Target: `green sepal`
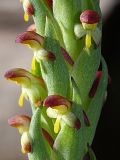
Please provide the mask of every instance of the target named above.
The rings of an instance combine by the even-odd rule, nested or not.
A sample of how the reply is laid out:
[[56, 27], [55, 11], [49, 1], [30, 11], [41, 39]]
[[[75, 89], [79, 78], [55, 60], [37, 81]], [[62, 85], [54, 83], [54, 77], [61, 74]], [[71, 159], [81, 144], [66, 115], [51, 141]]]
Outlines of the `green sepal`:
[[98, 49], [92, 49], [94, 48], [87, 49], [85, 48], [79, 56], [73, 67], [72, 73], [71, 75], [75, 81], [79, 89], [81, 98], [82, 104], [81, 104], [86, 111], [86, 107], [85, 103], [86, 104], [85, 100], [87, 99], [88, 95], [89, 92], [93, 82], [100, 63], [100, 59], [101, 53], [100, 55], [100, 51], [99, 47]]
[[73, 59], [74, 61], [77, 58], [80, 52], [83, 48], [84, 44], [84, 40], [78, 40], [75, 35], [74, 32], [74, 26], [76, 23], [80, 23], [79, 17], [81, 9], [80, 8], [80, 0], [62, 0], [54, 0], [53, 3], [53, 10], [54, 16], [60, 27], [63, 35], [64, 39], [65, 46], [67, 51]]
[[91, 125], [86, 131], [86, 138], [88, 144], [89, 142], [90, 146], [93, 140], [97, 125], [100, 115], [104, 101], [105, 92], [107, 88], [108, 80], [108, 73], [107, 66], [103, 58], [102, 59], [102, 76], [99, 83], [96, 93], [94, 97], [91, 101], [87, 112], [87, 115], [89, 119]]
[[41, 119], [41, 109], [39, 108], [37, 108], [36, 111], [35, 111], [31, 121], [30, 128], [29, 132], [32, 143], [32, 153], [30, 153], [28, 154], [29, 160], [41, 160], [45, 159], [50, 160], [50, 151], [48, 146], [46, 142], [43, 137], [42, 132], [42, 130], [40, 125], [41, 121], [40, 123]]

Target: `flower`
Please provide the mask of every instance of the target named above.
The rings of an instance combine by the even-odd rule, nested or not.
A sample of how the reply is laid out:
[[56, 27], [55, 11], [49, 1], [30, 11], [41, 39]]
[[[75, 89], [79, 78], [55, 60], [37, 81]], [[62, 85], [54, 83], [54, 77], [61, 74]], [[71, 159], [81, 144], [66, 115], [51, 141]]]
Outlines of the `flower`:
[[97, 25], [100, 20], [100, 16], [95, 12], [91, 10], [85, 10], [80, 16], [80, 20], [82, 24], [83, 25], [79, 24], [76, 24], [74, 28], [74, 30], [76, 37], [81, 38], [85, 35], [86, 35], [86, 41], [85, 39], [86, 48], [90, 48], [91, 46], [91, 38], [93, 38], [93, 39], [97, 46], [98, 45], [99, 45], [101, 38], [101, 32], [99, 28], [98, 29]]
[[24, 44], [25, 45], [32, 49], [34, 51], [38, 51], [42, 46], [44, 41], [44, 37], [41, 36], [33, 31], [25, 31], [27, 32], [23, 32], [23, 33], [18, 35], [16, 38], [15, 42], [18, 43]]
[[29, 129], [31, 118], [25, 115], [17, 115], [13, 117], [9, 119], [8, 120], [8, 124], [13, 127], [17, 128], [20, 134], [22, 134], [24, 132], [28, 132], [29, 130]]
[[14, 68], [16, 69], [12, 69], [5, 73], [5, 78], [8, 80], [10, 80], [15, 82], [21, 86], [22, 88], [22, 93], [19, 100], [19, 105], [22, 106], [23, 104], [23, 98], [29, 99], [30, 102], [37, 107], [39, 107], [41, 104], [44, 98], [47, 96], [46, 89], [43, 79], [39, 77], [37, 77], [31, 74], [31, 73], [24, 69], [18, 68]]
[[[22, 149], [22, 153], [28, 153], [32, 151], [31, 142], [29, 135], [29, 129], [31, 121], [31, 118], [25, 115], [17, 115], [13, 117], [12, 116], [9, 120], [8, 118], [8, 124], [13, 127], [17, 128], [21, 136], [21, 143]], [[44, 137], [51, 147], [53, 147], [54, 141], [52, 137], [50, 135], [46, 130], [42, 128], [42, 133]]]
[[48, 51], [43, 48], [44, 37], [41, 36], [33, 31], [27, 31], [23, 33], [18, 35], [16, 38], [16, 43], [20, 43], [25, 45], [32, 49], [34, 52], [34, 56], [38, 62], [41, 60], [50, 60], [52, 61], [56, 59], [54, 54], [52, 52]]
[[54, 132], [57, 133], [58, 133], [60, 129], [60, 125], [62, 120], [68, 125], [71, 127], [78, 129], [80, 129], [81, 123], [80, 125], [80, 120], [72, 113], [70, 109], [71, 109], [72, 102], [61, 96], [57, 95], [52, 95], [48, 96], [44, 101], [43, 104], [46, 108], [47, 106], [47, 110], [46, 110], [48, 117], [53, 118], [57, 119], [56, 120], [54, 124]]
[[27, 22], [29, 20], [29, 16], [35, 15], [34, 14], [34, 10], [33, 6], [30, 1], [31, 0], [21, 0], [21, 1], [23, 4], [23, 8], [25, 13], [24, 14], [24, 20]]
[[17, 128], [19, 132], [21, 135], [21, 147], [22, 153], [30, 153], [32, 150], [31, 141], [29, 135], [29, 128], [31, 120], [31, 118], [25, 115], [17, 115], [13, 117], [8, 120], [8, 124], [13, 127]]

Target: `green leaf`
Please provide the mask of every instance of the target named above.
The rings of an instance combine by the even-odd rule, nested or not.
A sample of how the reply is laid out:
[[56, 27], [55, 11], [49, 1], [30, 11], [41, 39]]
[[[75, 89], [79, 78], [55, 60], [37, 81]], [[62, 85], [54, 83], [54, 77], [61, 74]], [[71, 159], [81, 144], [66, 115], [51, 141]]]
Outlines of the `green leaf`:
[[96, 72], [98, 69], [100, 62], [100, 51], [99, 47], [98, 49], [92, 49], [92, 48], [88, 50], [88, 49], [85, 48], [79, 56], [76, 62], [73, 67], [72, 73], [71, 75], [75, 81], [79, 89], [80, 93], [80, 95], [83, 107], [84, 107], [85, 110], [86, 108], [86, 106], [84, 106], [85, 100], [87, 99], [89, 91], [92, 85], [93, 81], [95, 77]]
[[40, 108], [37, 108], [36, 111], [35, 111], [31, 121], [29, 133], [31, 138], [32, 144], [32, 153], [30, 153], [28, 154], [29, 160], [41, 160], [45, 159], [50, 160], [49, 156], [50, 158], [50, 155], [49, 148], [43, 137], [41, 127], [40, 125], [41, 121], [40, 123], [41, 117], [41, 112]]
[[104, 99], [106, 88], [107, 90], [108, 77], [108, 73], [106, 64], [103, 58], [102, 59], [102, 75], [101, 79], [99, 83], [99, 85], [97, 89], [96, 93], [93, 99], [91, 100], [89, 108], [87, 112], [88, 117], [91, 125], [86, 131], [86, 138], [88, 144], [89, 142], [90, 146], [92, 142], [94, 137], [95, 132], [97, 125], [100, 115]]

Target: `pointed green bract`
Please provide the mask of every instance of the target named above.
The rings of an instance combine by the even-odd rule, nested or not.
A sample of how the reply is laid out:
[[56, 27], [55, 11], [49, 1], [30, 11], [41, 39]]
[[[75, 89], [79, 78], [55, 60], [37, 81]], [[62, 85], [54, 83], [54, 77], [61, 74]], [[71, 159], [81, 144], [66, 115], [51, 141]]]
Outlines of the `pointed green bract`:
[[88, 129], [87, 131], [86, 129], [86, 135], [87, 139], [86, 137], [88, 143], [90, 144], [92, 143], [95, 132], [97, 125], [100, 115], [104, 101], [104, 98], [107, 87], [108, 81], [108, 72], [106, 64], [103, 58], [102, 59], [102, 75], [101, 79], [99, 83], [99, 85], [97, 89], [96, 93], [93, 99], [91, 100], [88, 111], [87, 112], [88, 117], [90, 121], [91, 125]]
[[46, 159], [50, 160], [50, 155], [49, 151], [50, 152], [47, 146], [47, 144], [44, 139], [42, 134], [42, 130], [40, 125], [41, 117], [41, 111], [39, 107], [38, 110], [37, 108], [33, 116], [31, 121], [30, 128], [29, 132], [32, 144], [32, 153], [30, 153], [28, 154], [29, 158], [29, 160], [39, 160]]
[[82, 103], [81, 105], [82, 105], [85, 110], [86, 108], [86, 106], [84, 106], [85, 100], [87, 99], [88, 95], [89, 92], [95, 77], [97, 71], [100, 63], [100, 51], [99, 47], [98, 49], [87, 49], [85, 48], [79, 56], [73, 67], [72, 72], [72, 74], [71, 74], [77, 85], [79, 89], [80, 93], [80, 95]]

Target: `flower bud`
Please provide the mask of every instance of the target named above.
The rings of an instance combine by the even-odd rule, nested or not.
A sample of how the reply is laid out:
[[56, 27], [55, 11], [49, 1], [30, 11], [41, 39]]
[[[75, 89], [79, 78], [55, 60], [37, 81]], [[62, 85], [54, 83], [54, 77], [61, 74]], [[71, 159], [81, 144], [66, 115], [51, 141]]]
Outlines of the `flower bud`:
[[23, 134], [23, 132], [28, 132], [29, 131], [30, 121], [31, 123], [31, 118], [27, 116], [23, 115], [16, 115], [16, 116], [9, 119], [8, 118], [8, 123], [9, 125], [18, 129], [20, 134]]
[[[92, 10], [86, 10], [83, 12], [82, 13], [80, 16], [80, 21], [85, 24], [87, 25], [88, 24], [95, 24], [99, 22], [100, 20], [100, 16], [97, 14], [98, 13]], [[90, 29], [88, 28], [90, 27], [86, 28], [84, 29]], [[90, 28], [91, 30], [91, 27]]]
[[22, 153], [24, 154], [32, 152], [32, 149], [30, 137], [28, 132], [24, 132], [21, 137], [21, 143]]

